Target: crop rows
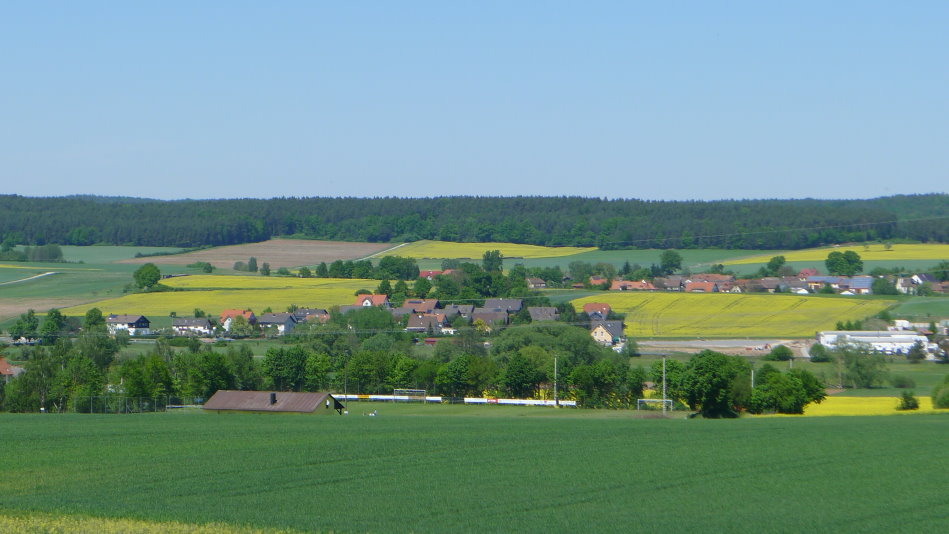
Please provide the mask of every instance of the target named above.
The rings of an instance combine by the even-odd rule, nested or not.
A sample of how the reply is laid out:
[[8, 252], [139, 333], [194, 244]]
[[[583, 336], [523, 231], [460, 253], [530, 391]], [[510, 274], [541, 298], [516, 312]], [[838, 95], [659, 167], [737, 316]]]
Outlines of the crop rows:
[[572, 302], [578, 310], [587, 302], [608, 302], [614, 311], [626, 314], [625, 331], [628, 336], [637, 337], [808, 337], [820, 330], [832, 329], [837, 321], [858, 320], [875, 314], [893, 304], [891, 300], [873, 299], [857, 299], [777, 295], [720, 294], [691, 294], [672, 292], [644, 293], [618, 293], [614, 292], [582, 298]]
[[[80, 415], [1, 415], [0, 502], [5, 514], [36, 512], [193, 523], [219, 522], [265, 528], [293, 528], [306, 531], [415, 532], [631, 531], [719, 532], [806, 531], [861, 532], [939, 531], [949, 513], [949, 503], [943, 498], [944, 470], [934, 468], [932, 450], [908, 444], [939, 443], [945, 436], [945, 417], [759, 418], [730, 421], [688, 420], [625, 420], [551, 416], [545, 417], [390, 416], [382, 405], [378, 417], [169, 414], [114, 416]], [[478, 407], [470, 410], [499, 411], [499, 407]]]
[[[121, 297], [63, 309], [64, 315], [83, 315], [89, 308], [96, 307], [106, 314], [119, 314], [132, 313], [150, 316], [165, 316], [174, 311], [180, 316], [189, 315], [196, 307], [215, 315], [225, 309], [252, 309], [258, 313], [269, 306], [275, 311], [283, 311], [289, 306], [328, 308], [335, 305], [353, 305], [355, 291], [362, 288], [373, 290], [378, 280], [327, 280], [322, 283], [314, 283], [312, 287], [289, 287], [281, 289], [253, 289], [250, 285], [244, 289], [220, 289], [132, 294]], [[201, 277], [212, 278], [247, 279], [252, 282], [266, 285], [270, 282], [264, 277]], [[294, 279], [278, 279], [282, 282], [286, 280], [296, 283]], [[221, 284], [231, 284], [232, 280], [225, 280]]]

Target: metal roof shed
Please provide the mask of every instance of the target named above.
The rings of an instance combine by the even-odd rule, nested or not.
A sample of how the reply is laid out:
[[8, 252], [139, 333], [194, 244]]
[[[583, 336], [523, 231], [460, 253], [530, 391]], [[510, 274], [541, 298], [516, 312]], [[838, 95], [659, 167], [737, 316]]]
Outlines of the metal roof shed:
[[310, 392], [306, 393], [269, 391], [245, 391], [219, 390], [204, 404], [203, 409], [211, 411], [248, 412], [272, 412], [328, 414], [334, 410], [340, 414], [346, 407], [328, 392]]

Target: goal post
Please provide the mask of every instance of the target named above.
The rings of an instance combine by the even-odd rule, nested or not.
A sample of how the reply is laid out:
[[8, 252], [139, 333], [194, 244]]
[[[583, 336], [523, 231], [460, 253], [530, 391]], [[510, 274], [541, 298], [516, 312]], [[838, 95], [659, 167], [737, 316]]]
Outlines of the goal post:
[[423, 389], [393, 389], [393, 402], [416, 402], [425, 403], [427, 391]]
[[648, 410], [661, 410], [664, 412], [671, 412], [673, 409], [673, 399], [661, 399], [649, 398], [647, 399], [637, 399], [637, 410], [647, 409]]

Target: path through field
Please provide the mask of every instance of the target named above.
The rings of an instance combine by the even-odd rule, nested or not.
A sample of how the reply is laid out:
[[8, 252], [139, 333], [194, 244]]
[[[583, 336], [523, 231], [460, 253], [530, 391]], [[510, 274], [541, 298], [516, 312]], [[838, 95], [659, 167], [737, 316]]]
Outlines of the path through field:
[[51, 275], [58, 274], [57, 272], [47, 272], [25, 278], [21, 279], [4, 282], [0, 283], [0, 286], [19, 283], [28, 281], [44, 277]]

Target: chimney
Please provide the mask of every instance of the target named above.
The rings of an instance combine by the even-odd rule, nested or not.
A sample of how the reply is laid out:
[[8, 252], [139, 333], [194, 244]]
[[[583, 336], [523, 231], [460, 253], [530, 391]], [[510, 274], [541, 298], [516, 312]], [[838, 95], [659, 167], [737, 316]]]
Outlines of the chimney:
[[271, 392], [270, 395], [270, 404], [272, 405], [276, 403], [276, 394], [275, 392]]

